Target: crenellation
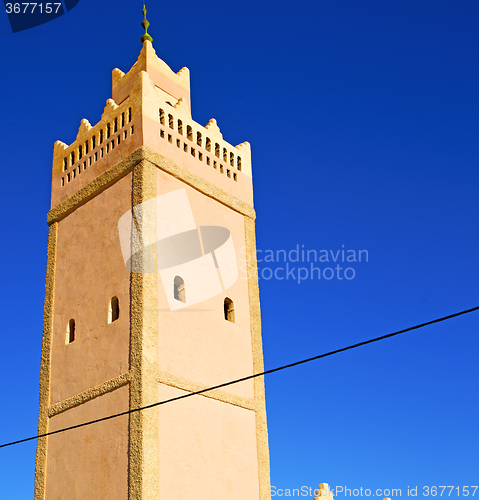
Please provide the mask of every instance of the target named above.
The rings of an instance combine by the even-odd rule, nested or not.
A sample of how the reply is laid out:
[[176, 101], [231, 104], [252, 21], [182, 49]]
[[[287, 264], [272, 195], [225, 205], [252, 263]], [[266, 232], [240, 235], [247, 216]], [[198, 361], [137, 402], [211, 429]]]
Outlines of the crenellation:
[[205, 127], [210, 133], [211, 134], [218, 137], [222, 139], [224, 137], [223, 136], [217, 123], [216, 119], [212, 118], [211, 118]]
[[[188, 68], [182, 68], [177, 74], [170, 70], [164, 62], [158, 59], [149, 42], [145, 42], [138, 60], [129, 72], [125, 73], [117, 68], [112, 72], [112, 98], [107, 100], [100, 121], [93, 127], [86, 118], [81, 121], [75, 142], [69, 145], [59, 142], [55, 144], [53, 171], [53, 189], [64, 188], [69, 197], [74, 191], [65, 188], [73, 181], [79, 190], [84, 183], [76, 181], [77, 177], [84, 177], [82, 173], [98, 162], [104, 162], [109, 155], [135, 132], [135, 127], [132, 121], [136, 117], [140, 128], [140, 135], [135, 143], [148, 144], [157, 137], [164, 140], [157, 144], [173, 149], [172, 154], [177, 156], [177, 151], [186, 152], [191, 159], [187, 161], [193, 166], [192, 161], [202, 162], [205, 168], [212, 168], [234, 183], [242, 184], [242, 173], [251, 178], [251, 152], [249, 143], [245, 142], [234, 146], [225, 141], [216, 120], [212, 117], [204, 127], [192, 119], [189, 103], [189, 82], [190, 74]], [[184, 90], [187, 86], [187, 93], [176, 92], [176, 97], [172, 92], [173, 87], [159, 88], [158, 83], [165, 83], [164, 76], [177, 83], [181, 80]], [[156, 136], [143, 136], [145, 120], [155, 120], [159, 125], [159, 130], [155, 132]], [[97, 175], [102, 171], [95, 167], [95, 174], [91, 173], [84, 180], [89, 182], [92, 175]], [[66, 195], [58, 193], [56, 200], [62, 199]], [[158, 75], [157, 70], [162, 72], [162, 80]], [[129, 92], [124, 92], [126, 84]], [[123, 99], [119, 105], [117, 99]]]
[[134, 128], [131, 123], [133, 119], [133, 108], [126, 102], [119, 106], [110, 98], [106, 105], [101, 121], [93, 127], [87, 119], [82, 119], [76, 141], [69, 146], [61, 141], [56, 141], [54, 148], [53, 183], [53, 189], [55, 189], [55, 179], [61, 174], [59, 184], [61, 188], [73, 181], [92, 165], [103, 158], [134, 133]]
[[177, 103], [173, 105], [174, 108], [179, 111], [185, 113], [190, 114], [190, 110], [186, 102], [183, 98], [180, 98], [177, 102]]
[[[189, 153], [200, 161], [206, 160], [206, 166], [211, 165], [211, 150], [212, 140], [209, 135], [215, 136], [210, 132], [220, 131], [215, 119], [211, 119], [206, 127], [203, 127], [191, 119], [191, 123], [186, 123], [184, 118], [177, 118], [177, 115], [167, 111], [165, 105], [165, 109], [160, 107], [158, 111], [158, 120], [160, 124], [160, 128], [159, 135], [161, 139], [167, 139], [166, 144], [170, 144], [185, 152]], [[214, 142], [214, 154], [220, 161], [213, 161], [213, 167], [220, 173], [225, 173], [225, 165], [232, 167], [226, 170], [226, 176], [237, 183], [240, 178], [235, 170], [243, 173], [247, 175], [252, 169], [245, 170], [243, 165], [248, 165], [248, 160], [250, 163], [250, 144], [246, 142], [234, 147], [222, 139], [222, 135], [219, 134], [221, 142]], [[235, 150], [239, 150], [243, 156], [239, 156]], [[176, 138], [170, 131], [176, 132]], [[167, 133], [168, 128], [170, 133]], [[191, 146], [188, 141], [192, 143]]]

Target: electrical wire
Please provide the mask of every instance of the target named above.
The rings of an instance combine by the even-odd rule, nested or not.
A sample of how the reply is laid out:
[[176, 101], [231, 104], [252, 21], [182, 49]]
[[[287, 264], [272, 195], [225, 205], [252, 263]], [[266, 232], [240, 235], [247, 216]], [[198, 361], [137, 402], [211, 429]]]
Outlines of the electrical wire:
[[262, 376], [270, 374], [333, 355], [399, 335], [410, 331], [415, 330], [479, 310], [479, 306], [465, 310], [391, 333], [364, 341], [295, 362], [241, 378], [180, 396], [141, 407], [122, 412], [61, 429], [7, 443], [0, 445], [0, 448], [11, 446], [75, 429], [96, 423], [127, 415], [169, 403], [207, 392], [225, 387]]

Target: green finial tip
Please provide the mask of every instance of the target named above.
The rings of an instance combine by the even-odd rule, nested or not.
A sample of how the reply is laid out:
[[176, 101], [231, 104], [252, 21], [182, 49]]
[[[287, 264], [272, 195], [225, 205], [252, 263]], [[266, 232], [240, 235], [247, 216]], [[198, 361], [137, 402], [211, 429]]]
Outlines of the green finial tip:
[[146, 16], [147, 11], [145, 5], [145, 3], [143, 3], [143, 8], [142, 12], [144, 16], [144, 19], [141, 24], [142, 26], [145, 30], [145, 34], [141, 37], [141, 41], [142, 43], [146, 40], [150, 41], [152, 44], [153, 40], [152, 37], [148, 34], [147, 30], [150, 25], [151, 24], [147, 21]]

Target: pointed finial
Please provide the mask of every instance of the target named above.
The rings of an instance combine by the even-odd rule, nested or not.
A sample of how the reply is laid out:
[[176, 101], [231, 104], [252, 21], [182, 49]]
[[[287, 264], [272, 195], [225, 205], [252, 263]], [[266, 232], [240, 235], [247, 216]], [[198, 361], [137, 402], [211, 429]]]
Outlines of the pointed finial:
[[144, 2], [143, 4], [143, 8], [142, 12], [144, 16], [144, 19], [141, 24], [142, 26], [145, 30], [145, 34], [142, 36], [141, 40], [142, 44], [146, 39], [152, 43], [153, 41], [152, 37], [148, 34], [147, 30], [150, 25], [151, 24], [147, 21], [146, 16], [147, 11]]

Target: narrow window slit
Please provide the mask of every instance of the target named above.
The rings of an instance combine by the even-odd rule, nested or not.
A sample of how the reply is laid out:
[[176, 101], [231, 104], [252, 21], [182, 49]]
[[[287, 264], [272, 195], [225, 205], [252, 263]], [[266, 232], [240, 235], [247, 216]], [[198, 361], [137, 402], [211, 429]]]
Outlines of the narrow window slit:
[[174, 284], [173, 282], [174, 290], [174, 299], [184, 303], [186, 303], [186, 293], [184, 280], [179, 276], [174, 277]]
[[68, 344], [72, 343], [75, 339], [75, 321], [74, 319], [70, 319], [68, 323], [66, 335], [66, 344]]
[[234, 305], [233, 301], [229, 298], [227, 296], [224, 300], [224, 316], [225, 320], [226, 320], [233, 323], [235, 322]]
[[109, 311], [109, 321], [107, 322], [111, 323], [119, 319], [120, 310], [119, 305], [119, 301], [118, 297], [114, 296], [111, 300], [110, 302]]

